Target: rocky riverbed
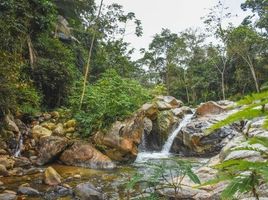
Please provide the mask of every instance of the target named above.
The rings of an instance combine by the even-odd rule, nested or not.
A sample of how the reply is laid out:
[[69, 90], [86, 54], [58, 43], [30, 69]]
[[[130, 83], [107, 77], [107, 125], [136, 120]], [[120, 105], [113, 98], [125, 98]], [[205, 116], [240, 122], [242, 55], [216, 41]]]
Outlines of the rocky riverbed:
[[[243, 131], [247, 131], [248, 136], [259, 135], [268, 138], [268, 132], [262, 129], [260, 125], [263, 118], [254, 119], [250, 124], [250, 128], [239, 123], [224, 127], [206, 135], [206, 129], [212, 124], [224, 118], [235, 111], [229, 109], [233, 102], [209, 102], [202, 104], [195, 110], [185, 106], [181, 101], [169, 96], [160, 96], [153, 101], [142, 106], [139, 110], [126, 120], [115, 122], [110, 129], [105, 132], [97, 132], [87, 139], [80, 139], [78, 132], [79, 127], [74, 119], [64, 117], [58, 112], [44, 113], [38, 116], [30, 117], [14, 117], [8, 114], [1, 125], [0, 152], [0, 200], [27, 199], [114, 199], [126, 199], [139, 195], [140, 187], [132, 191], [126, 190], [126, 186], [137, 172], [150, 175], [150, 170], [142, 161], [160, 162], [169, 159], [186, 159], [194, 162], [194, 171], [203, 183], [217, 175], [217, 171], [211, 167], [225, 160], [238, 159], [261, 160], [263, 156], [253, 151], [230, 151], [233, 147], [247, 144]], [[220, 192], [226, 187], [226, 182], [215, 186], [196, 189], [191, 181], [185, 178], [179, 194], [179, 198], [198, 199], [219, 199]], [[162, 148], [173, 131], [178, 131], [172, 140], [169, 152], [163, 156]], [[163, 199], [174, 198], [174, 190], [163, 190], [159, 189], [158, 193]], [[178, 129], [185, 116], [191, 114], [191, 120]], [[142, 153], [150, 158], [137, 156]], [[262, 197], [268, 196], [263, 189]], [[135, 161], [137, 157], [142, 159]]]

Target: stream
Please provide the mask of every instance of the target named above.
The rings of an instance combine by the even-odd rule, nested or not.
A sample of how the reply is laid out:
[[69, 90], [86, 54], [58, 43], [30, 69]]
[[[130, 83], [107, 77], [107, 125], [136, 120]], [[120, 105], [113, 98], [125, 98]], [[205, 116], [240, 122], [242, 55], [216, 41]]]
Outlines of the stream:
[[[103, 170], [91, 169], [54, 164], [50, 165], [62, 176], [63, 187], [67, 185], [73, 188], [79, 183], [90, 182], [98, 189], [102, 191], [106, 195], [107, 199], [111, 199], [115, 200], [120, 199], [126, 199], [127, 192], [126, 185], [136, 173], [143, 174], [148, 178], [152, 175], [153, 169], [147, 163], [159, 164], [163, 162], [167, 165], [173, 165], [176, 160], [190, 161], [193, 167], [199, 167], [207, 163], [208, 159], [200, 158], [183, 158], [173, 154], [169, 153], [173, 141], [182, 128], [183, 127], [188, 124], [193, 115], [186, 115], [177, 128], [170, 134], [168, 139], [160, 152], [150, 152], [143, 150], [139, 153], [136, 160], [133, 164], [123, 165], [119, 165], [116, 169], [108, 170]], [[34, 200], [44, 199], [53, 200], [57, 199], [62, 200], [69, 200], [73, 199], [72, 194], [59, 195], [54, 192], [54, 187], [43, 184], [43, 172], [47, 165], [41, 168], [38, 168], [39, 172], [30, 175], [20, 176], [10, 176], [1, 178], [0, 181], [4, 183], [4, 187], [0, 188], [0, 192], [7, 190], [17, 191], [20, 185], [27, 183], [33, 188], [42, 193], [42, 197], [28, 197], [25, 199]], [[139, 196], [140, 188], [135, 188], [131, 193], [131, 197]], [[143, 149], [146, 149], [146, 144], [143, 144]], [[18, 157], [19, 152], [15, 153]]]

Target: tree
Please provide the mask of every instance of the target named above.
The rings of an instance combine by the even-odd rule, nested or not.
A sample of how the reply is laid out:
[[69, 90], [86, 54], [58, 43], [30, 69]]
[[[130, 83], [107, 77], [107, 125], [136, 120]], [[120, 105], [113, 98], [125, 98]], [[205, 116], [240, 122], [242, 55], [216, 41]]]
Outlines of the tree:
[[244, 21], [244, 23], [247, 23], [250, 19], [251, 18], [255, 17], [255, 12], [258, 16], [258, 18], [256, 22], [256, 27], [263, 29], [263, 27], [266, 31], [267, 34], [268, 30], [268, 13], [267, 8], [268, 4], [267, 0], [246, 0], [246, 2], [241, 4], [241, 8], [244, 10], [251, 9], [254, 14], [251, 16], [247, 17]]
[[254, 81], [255, 87], [257, 92], [260, 92], [260, 90], [258, 78], [256, 72], [256, 68], [255, 64], [257, 57], [263, 52], [265, 45], [264, 47], [265, 41], [262, 37], [260, 37], [258, 33], [250, 27], [242, 25], [232, 30], [229, 35], [228, 45], [228, 49], [230, 54], [236, 54], [240, 56], [244, 61], [249, 68], [251, 72]]
[[[219, 73], [221, 78], [221, 83], [222, 97], [224, 101], [226, 97], [225, 86], [225, 76], [228, 60], [231, 58], [228, 58], [227, 49], [227, 45], [226, 45], [228, 38], [228, 28], [224, 29], [223, 25], [224, 21], [230, 18], [231, 17], [231, 13], [227, 12], [228, 8], [224, 6], [224, 5], [220, 0], [217, 5], [210, 9], [210, 13], [203, 19], [205, 19], [204, 23], [206, 24], [206, 30], [210, 33], [212, 33], [214, 38], [215, 37], [218, 41], [218, 43], [214, 49], [211, 53], [213, 52], [213, 55], [211, 55], [211, 61], [214, 65], [216, 69]], [[230, 23], [229, 26], [231, 26]]]

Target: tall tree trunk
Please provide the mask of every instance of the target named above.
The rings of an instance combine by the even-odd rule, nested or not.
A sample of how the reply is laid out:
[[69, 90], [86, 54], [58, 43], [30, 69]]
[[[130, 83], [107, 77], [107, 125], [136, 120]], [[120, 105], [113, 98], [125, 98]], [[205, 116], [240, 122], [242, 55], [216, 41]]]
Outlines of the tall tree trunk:
[[242, 55], [242, 57], [248, 65], [250, 69], [252, 76], [253, 77], [256, 89], [256, 90], [259, 94], [260, 90], [260, 89], [257, 78], [254, 66], [251, 59], [249, 55], [246, 56], [246, 57]]
[[190, 103], [190, 99], [189, 94], [188, 85], [186, 79], [186, 74], [184, 71], [183, 75], [184, 73], [183, 77], [184, 77], [185, 91], [186, 90], [187, 99], [188, 105]]
[[[87, 81], [89, 72], [91, 58], [93, 47], [96, 35], [97, 27], [96, 25], [93, 31], [93, 34], [90, 47], [88, 55], [88, 58], [87, 63], [85, 69], [85, 73], [84, 77], [83, 86], [80, 102], [79, 106], [79, 110], [81, 110], [82, 104], [84, 99], [86, 87], [88, 80]], [[98, 19], [99, 19], [103, 3], [103, 0], [101, 0], [101, 1], [97, 17], [96, 19], [96, 23], [98, 23]]]
[[225, 85], [224, 72], [222, 72], [221, 75], [221, 84], [222, 90], [223, 100], [225, 100], [226, 99], [225, 94]]
[[35, 62], [36, 61], [36, 57], [33, 46], [30, 35], [27, 35], [27, 43], [29, 54], [30, 61], [30, 65], [33, 70]]

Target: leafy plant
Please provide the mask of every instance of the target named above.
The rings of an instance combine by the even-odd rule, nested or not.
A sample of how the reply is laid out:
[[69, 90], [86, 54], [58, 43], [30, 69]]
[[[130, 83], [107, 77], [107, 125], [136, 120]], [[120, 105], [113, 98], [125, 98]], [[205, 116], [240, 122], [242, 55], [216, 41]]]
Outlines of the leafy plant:
[[123, 78], [118, 75], [115, 70], [107, 70], [102, 76], [95, 84], [87, 86], [84, 100], [80, 112], [77, 108], [80, 106], [78, 105], [81, 91], [81, 82], [78, 82], [70, 98], [70, 104], [75, 114], [75, 117], [80, 124], [82, 130], [85, 137], [94, 131], [107, 128], [110, 125], [117, 120], [122, 120], [129, 116], [143, 104], [151, 98], [148, 91], [142, 87], [139, 83], [133, 80]]
[[151, 194], [157, 194], [157, 190], [161, 190], [167, 188], [172, 188], [174, 191], [175, 197], [177, 197], [179, 191], [182, 186], [182, 182], [185, 177], [189, 177], [191, 181], [197, 184], [200, 184], [200, 181], [198, 177], [192, 170], [192, 164], [187, 161], [171, 159], [167, 160], [163, 160], [160, 164], [150, 162], [146, 163], [146, 166], [153, 171], [148, 175], [138, 173], [134, 175], [127, 185], [126, 187], [127, 191], [134, 188], [138, 185], [143, 189], [139, 192], [142, 194], [145, 194], [149, 192]]
[[[237, 105], [240, 106], [244, 105], [244, 108], [243, 108], [239, 111], [233, 114], [232, 114], [223, 120], [218, 122], [213, 125], [207, 130], [207, 134], [211, 133], [213, 131], [231, 123], [242, 120], [247, 120], [262, 116], [267, 116], [268, 119], [268, 112], [264, 109], [266, 104], [268, 103], [268, 91], [264, 91], [264, 92], [252, 94], [244, 97], [244, 98], [239, 101], [238, 101]], [[267, 129], [267, 119], [263, 127]]]

